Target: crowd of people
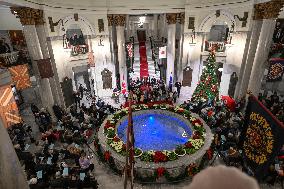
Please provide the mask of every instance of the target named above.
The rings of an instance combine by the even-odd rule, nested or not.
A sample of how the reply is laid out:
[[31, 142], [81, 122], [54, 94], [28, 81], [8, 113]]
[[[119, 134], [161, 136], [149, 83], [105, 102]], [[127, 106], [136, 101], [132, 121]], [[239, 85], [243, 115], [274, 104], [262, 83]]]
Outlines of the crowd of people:
[[[23, 123], [15, 125], [8, 130], [18, 156], [25, 167], [25, 171], [31, 188], [48, 187], [67, 187], [75, 186], [79, 188], [88, 187], [98, 188], [98, 184], [93, 174], [95, 167], [92, 161], [93, 153], [88, 144], [92, 142], [92, 138], [107, 115], [115, 113], [114, 112], [118, 110], [100, 99], [93, 98], [90, 107], [87, 108], [82, 101], [84, 94], [84, 90], [80, 88], [76, 95], [77, 101], [67, 109], [62, 109], [59, 105], [54, 105], [52, 114], [57, 118], [55, 122], [50, 113], [45, 108], [39, 109], [35, 104], [31, 104], [31, 109], [41, 134], [40, 141], [37, 141], [30, 126]], [[246, 102], [246, 98], [236, 100], [233, 108], [229, 107], [228, 103], [224, 100], [217, 102], [194, 102], [189, 100], [179, 105], [184, 108], [200, 115], [210, 127], [214, 135], [213, 145], [210, 147], [213, 154], [211, 161], [212, 165], [216, 157], [221, 157], [225, 164], [229, 166], [235, 166], [248, 174], [253, 176], [253, 172], [247, 168], [243, 160], [242, 149], [242, 134], [245, 130], [244, 125], [244, 113]], [[141, 79], [131, 80], [130, 85], [130, 90], [133, 94], [133, 103], [166, 102], [175, 103], [180, 94], [181, 83], [177, 82], [173, 85], [167, 88], [165, 84], [162, 80], [153, 79]], [[260, 94], [258, 98], [280, 121], [283, 121], [283, 99], [275, 93], [270, 97]], [[284, 146], [272, 165], [264, 180], [270, 184], [274, 184], [279, 176], [283, 179], [284, 159]], [[31, 152], [28, 149], [31, 144], [35, 144], [39, 150]]]
[[277, 92], [275, 92], [271, 95], [266, 94], [268, 93], [261, 94], [263, 93], [259, 93], [258, 98], [258, 100], [262, 102], [262, 104], [268, 108], [272, 114], [274, 114], [278, 119], [279, 120], [284, 123], [284, 96], [282, 95], [278, 95]]
[[34, 104], [31, 104], [31, 109], [37, 126], [40, 133], [40, 136], [32, 130], [31, 126], [27, 126], [24, 122], [19, 124], [14, 125], [8, 129], [9, 134], [14, 146], [19, 159], [24, 167], [28, 182], [31, 188], [44, 188], [48, 187], [57, 188], [64, 188], [73, 187], [82, 188], [87, 187], [94, 188], [98, 188], [98, 184], [93, 173], [95, 167], [93, 163], [93, 152], [89, 145], [93, 140], [93, 136], [108, 114], [112, 114], [116, 111], [112, 106], [107, 104], [99, 99], [93, 101], [88, 109], [81, 100], [78, 104], [74, 104], [67, 109], [62, 109], [59, 105], [54, 105], [52, 113], [56, 119], [52, 118], [51, 113], [44, 108], [40, 109]]
[[133, 94], [133, 101], [136, 102], [145, 103], [149, 102], [166, 101], [171, 101], [176, 104], [177, 99], [180, 95], [181, 87], [181, 83], [176, 81], [175, 86], [176, 90], [174, 90], [172, 84], [167, 88], [165, 83], [164, 81], [148, 77], [150, 78], [139, 79], [139, 78], [130, 81], [130, 85], [129, 92], [130, 90]]

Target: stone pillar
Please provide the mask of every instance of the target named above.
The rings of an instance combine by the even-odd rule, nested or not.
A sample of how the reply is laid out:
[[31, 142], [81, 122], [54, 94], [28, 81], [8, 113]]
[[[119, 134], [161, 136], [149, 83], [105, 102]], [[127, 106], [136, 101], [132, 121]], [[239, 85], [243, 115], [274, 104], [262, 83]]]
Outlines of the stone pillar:
[[158, 37], [158, 14], [154, 14], [154, 26], [153, 31], [154, 29], [154, 36], [153, 34], [154, 39], [157, 39]]
[[258, 46], [256, 51], [255, 58], [253, 64], [249, 81], [248, 90], [252, 92], [253, 95], [258, 95], [259, 92], [261, 87], [261, 82], [264, 75], [265, 65], [267, 61], [270, 48], [275, 27], [276, 21], [275, 19], [264, 19], [263, 22], [259, 39]]
[[279, 1], [273, 0], [268, 2], [256, 4], [254, 8], [254, 19], [249, 49], [245, 66], [244, 72], [242, 76], [242, 81], [239, 96], [244, 96], [247, 90], [249, 90], [255, 95], [257, 95], [260, 89], [261, 85], [261, 80], [263, 76], [265, 62], [267, 61], [269, 49], [272, 41], [272, 37], [275, 26], [275, 20], [278, 16], [284, 4], [284, 1]]
[[5, 189], [28, 189], [29, 187], [27, 183], [23, 169], [18, 159], [17, 154], [16, 154], [10, 138], [0, 118], [0, 138], [1, 142], [0, 149], [0, 178], [1, 176], [0, 183], [0, 188]]
[[52, 93], [50, 84], [48, 79], [41, 79], [38, 68], [37, 64], [37, 60], [45, 58], [44, 57], [41, 48], [39, 38], [37, 32], [36, 26], [34, 25], [41, 25], [44, 23], [43, 16], [43, 10], [34, 9], [25, 7], [11, 7], [11, 12], [16, 15], [17, 15], [17, 18], [20, 18], [21, 23], [23, 26], [23, 32], [26, 40], [27, 46], [32, 62], [34, 72], [37, 79], [42, 106], [47, 108], [50, 113], [52, 113], [52, 107], [54, 103], [53, 95]]
[[[37, 35], [38, 33], [38, 38], [40, 43], [42, 54], [44, 59], [50, 58], [51, 63], [54, 75], [52, 78], [49, 78], [47, 79], [49, 83], [52, 93], [54, 99], [54, 103], [60, 105], [60, 106], [64, 106], [64, 103], [63, 96], [59, 81], [59, 79], [57, 83], [55, 77], [58, 77], [57, 72], [57, 71], [54, 59], [50, 56], [50, 53], [49, 48], [47, 42], [47, 36], [45, 30], [44, 25], [40, 24], [42, 25], [36, 25]], [[52, 51], [51, 52], [52, 54]]]
[[242, 74], [240, 79], [241, 79], [239, 94], [239, 97], [243, 97], [246, 94], [249, 81], [250, 77], [251, 71], [253, 64], [256, 51], [260, 33], [262, 24], [262, 21], [253, 21], [252, 28], [251, 36], [248, 49], [247, 57], [243, 57], [245, 58], [245, 66], [243, 74]]
[[116, 61], [115, 62], [114, 46], [114, 36], [113, 32], [114, 24], [113, 16], [111, 15], [109, 15], [107, 16], [108, 20], [108, 26], [109, 36], [110, 46], [111, 58], [111, 62], [115, 63]]
[[181, 80], [182, 78], [183, 68], [184, 68], [182, 64], [183, 54], [184, 32], [184, 21], [185, 13], [180, 13], [179, 16], [179, 21], [178, 19], [179, 26], [179, 30], [180, 30], [177, 37], [179, 40], [179, 42], [177, 52], [176, 58], [177, 64], [176, 63], [177, 67], [175, 68], [176, 70], [176, 77], [175, 79], [180, 82], [183, 80]]
[[118, 58], [119, 66], [120, 82], [120, 86], [122, 85], [122, 81], [124, 81], [126, 84], [127, 87], [127, 70], [126, 63], [125, 44], [125, 27], [126, 15], [114, 15], [114, 20], [116, 27], [117, 42], [118, 50]]
[[175, 40], [176, 40], [175, 36], [176, 32], [176, 28], [177, 14], [173, 13], [169, 13], [171, 14], [166, 14], [167, 21], [168, 25], [168, 35], [167, 40], [168, 38], [167, 47], [167, 61], [166, 80], [166, 84], [168, 87], [170, 79], [171, 75], [174, 79], [174, 74], [175, 56]]

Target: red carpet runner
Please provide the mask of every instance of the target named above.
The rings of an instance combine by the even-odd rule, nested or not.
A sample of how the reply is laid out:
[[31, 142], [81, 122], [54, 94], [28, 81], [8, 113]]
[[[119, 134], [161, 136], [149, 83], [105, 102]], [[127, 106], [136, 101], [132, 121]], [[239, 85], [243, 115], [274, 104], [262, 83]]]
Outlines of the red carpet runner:
[[140, 78], [148, 77], [149, 75], [148, 69], [148, 65], [146, 51], [146, 47], [145, 42], [139, 42], [139, 46], [140, 62]]

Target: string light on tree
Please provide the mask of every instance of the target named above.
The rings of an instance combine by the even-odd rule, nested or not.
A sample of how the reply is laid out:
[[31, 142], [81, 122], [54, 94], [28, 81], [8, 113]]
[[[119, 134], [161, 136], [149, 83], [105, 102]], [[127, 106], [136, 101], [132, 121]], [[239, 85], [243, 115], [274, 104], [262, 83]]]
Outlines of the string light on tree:
[[209, 100], [213, 100], [213, 102], [217, 98], [219, 93], [218, 86], [219, 86], [217, 72], [217, 68], [214, 49], [212, 49], [207, 60], [208, 62], [204, 69], [203, 69], [200, 81], [197, 86], [194, 92], [191, 100], [197, 102], [201, 101], [204, 102]]

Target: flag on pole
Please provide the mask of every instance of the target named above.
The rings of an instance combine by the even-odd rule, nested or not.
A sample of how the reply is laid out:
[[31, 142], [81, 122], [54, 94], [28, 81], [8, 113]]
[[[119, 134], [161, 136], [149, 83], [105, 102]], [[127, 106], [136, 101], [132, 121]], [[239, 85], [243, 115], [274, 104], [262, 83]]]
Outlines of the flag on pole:
[[127, 90], [126, 83], [124, 79], [124, 75], [123, 74], [122, 85], [121, 83], [122, 87], [121, 85], [121, 91], [123, 95], [126, 95], [127, 94]]
[[166, 46], [162, 46], [164, 47], [159, 47], [159, 59], [167, 58], [167, 52], [166, 54], [167, 48]]
[[129, 98], [128, 117], [127, 137], [126, 148], [126, 155], [124, 171], [124, 189], [127, 189], [128, 181], [130, 181], [130, 189], [133, 189], [134, 173], [134, 135], [133, 128], [132, 109], [132, 92], [130, 92]]
[[132, 43], [128, 43], [126, 47], [127, 47], [128, 56], [131, 58], [133, 57], [133, 44]]

